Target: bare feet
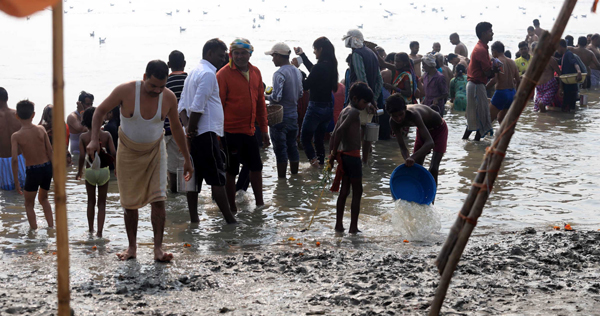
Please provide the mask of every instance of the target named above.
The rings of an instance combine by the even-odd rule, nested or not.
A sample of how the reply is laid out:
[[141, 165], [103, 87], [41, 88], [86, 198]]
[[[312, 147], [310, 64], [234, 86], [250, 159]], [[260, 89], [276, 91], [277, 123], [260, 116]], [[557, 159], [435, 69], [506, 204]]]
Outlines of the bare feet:
[[134, 259], [136, 258], [136, 248], [132, 248], [130, 246], [129, 248], [121, 253], [117, 254], [118, 259], [123, 261], [127, 260]]
[[155, 248], [154, 251], [154, 257], [155, 261], [162, 262], [170, 262], [173, 258], [173, 254], [164, 252], [161, 248]]
[[267, 206], [267, 205], [263, 203], [262, 205], [258, 205], [257, 203], [255, 210], [255, 211], [258, 210], [262, 210], [268, 207]]
[[346, 229], [342, 226], [337, 226], [336, 224], [335, 231], [338, 232], [344, 232], [345, 230]]
[[314, 158], [310, 160], [310, 165], [315, 168], [319, 168], [319, 161], [317, 157]]
[[96, 235], [97, 237], [102, 238], [102, 232], [99, 231]]
[[360, 229], [359, 231], [358, 228], [351, 228], [350, 230], [349, 228], [349, 233], [352, 234], [356, 234], [361, 233]]

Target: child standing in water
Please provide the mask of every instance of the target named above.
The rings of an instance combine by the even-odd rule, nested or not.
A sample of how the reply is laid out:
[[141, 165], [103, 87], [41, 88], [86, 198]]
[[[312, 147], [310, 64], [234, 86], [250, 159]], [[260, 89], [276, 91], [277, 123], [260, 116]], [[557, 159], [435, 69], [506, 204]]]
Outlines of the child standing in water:
[[467, 76], [465, 75], [466, 71], [466, 67], [461, 64], [457, 64], [455, 72], [455, 77], [451, 80], [450, 85], [450, 97], [453, 104], [453, 109], [456, 111], [466, 111], [466, 92]]
[[337, 202], [337, 210], [335, 231], [342, 232], [345, 230], [343, 226], [343, 217], [346, 200], [352, 187], [351, 220], [349, 233], [354, 234], [359, 233], [357, 224], [360, 211], [360, 203], [363, 190], [362, 185], [361, 136], [360, 112], [368, 107], [374, 107], [371, 103], [373, 100], [373, 92], [366, 83], [360, 82], [356, 82], [350, 89], [349, 94], [350, 106], [344, 108], [340, 114], [331, 137], [330, 146], [331, 154], [328, 161], [329, 167], [333, 168], [334, 160], [338, 160], [338, 165], [335, 177], [331, 191], [336, 192], [339, 190], [341, 181], [341, 190]]
[[39, 193], [38, 200], [42, 206], [48, 227], [54, 227], [53, 222], [53, 218], [51, 206], [48, 200], [48, 193], [52, 179], [52, 157], [53, 153], [49, 138], [44, 127], [31, 124], [32, 120], [35, 115], [34, 108], [34, 103], [28, 100], [18, 102], [16, 109], [17, 118], [21, 124], [21, 128], [11, 136], [12, 168], [14, 179], [18, 179], [18, 152], [21, 151], [26, 162], [26, 176], [25, 185], [22, 192], [19, 181], [15, 182], [16, 189], [19, 194], [24, 194], [26, 213], [31, 229], [37, 229], [37, 223], [34, 208], [35, 200], [39, 188]]
[[[98, 153], [96, 157], [89, 157], [84, 154], [85, 150], [91, 139], [92, 119], [96, 108], [92, 107], [85, 110], [82, 116], [82, 125], [87, 127], [88, 131], [81, 134], [79, 141], [80, 152], [82, 153], [79, 157], [79, 170], [75, 179], [80, 180], [83, 173], [83, 167], [85, 162], [85, 181], [88, 198], [87, 215], [89, 228], [89, 232], [93, 233], [96, 202], [96, 187], [98, 187], [98, 227], [97, 236], [102, 237], [103, 228], [105, 219], [106, 200], [108, 187], [108, 183], [110, 179], [110, 171], [109, 167], [116, 156], [116, 152], [111, 134], [106, 131], [100, 131], [99, 137], [102, 150]], [[93, 160], [97, 158], [100, 160], [98, 169], [92, 166], [99, 163]]]

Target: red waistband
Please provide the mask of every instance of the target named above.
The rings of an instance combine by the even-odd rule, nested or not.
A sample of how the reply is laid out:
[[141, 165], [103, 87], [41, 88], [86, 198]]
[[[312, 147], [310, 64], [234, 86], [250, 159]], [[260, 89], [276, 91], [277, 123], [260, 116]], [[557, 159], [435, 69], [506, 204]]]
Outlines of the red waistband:
[[361, 156], [361, 150], [359, 149], [355, 150], [349, 151], [344, 151], [338, 152], [338, 154], [345, 155], [353, 157], [357, 157], [360, 158]]

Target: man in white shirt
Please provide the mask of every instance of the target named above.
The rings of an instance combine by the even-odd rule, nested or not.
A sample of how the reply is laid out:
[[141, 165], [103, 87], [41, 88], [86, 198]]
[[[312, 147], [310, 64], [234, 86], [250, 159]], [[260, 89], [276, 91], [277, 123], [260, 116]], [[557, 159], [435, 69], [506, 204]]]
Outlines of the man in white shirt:
[[217, 38], [207, 41], [203, 48], [203, 58], [200, 62], [189, 74], [185, 81], [178, 108], [183, 122], [187, 127], [187, 134], [190, 139], [190, 151], [196, 171], [195, 178], [197, 182], [197, 192], [187, 192], [187, 198], [191, 221], [195, 223], [199, 222], [198, 211], [198, 193], [200, 192], [203, 179], [212, 189], [212, 195], [228, 224], [236, 223], [229, 204], [225, 188], [226, 180], [226, 172], [223, 155], [219, 143], [219, 138], [224, 136], [224, 118], [223, 107], [219, 95], [219, 88], [216, 76], [216, 71], [227, 63], [227, 45]]

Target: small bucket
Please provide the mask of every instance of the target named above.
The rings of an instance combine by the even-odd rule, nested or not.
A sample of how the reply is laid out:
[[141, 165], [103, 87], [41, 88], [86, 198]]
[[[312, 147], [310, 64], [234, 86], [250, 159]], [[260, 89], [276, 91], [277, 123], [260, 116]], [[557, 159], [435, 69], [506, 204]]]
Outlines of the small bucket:
[[378, 140], [379, 134], [379, 129], [380, 125], [377, 123], [367, 123], [365, 126], [365, 139], [363, 140], [370, 142], [374, 142]]
[[177, 188], [178, 192], [197, 192], [196, 179], [195, 175], [195, 171], [193, 172], [189, 181], [185, 181], [184, 169], [182, 168], [178, 168], [177, 171]]
[[580, 97], [580, 106], [586, 106], [588, 103], [588, 95], [585, 95], [581, 94]]

